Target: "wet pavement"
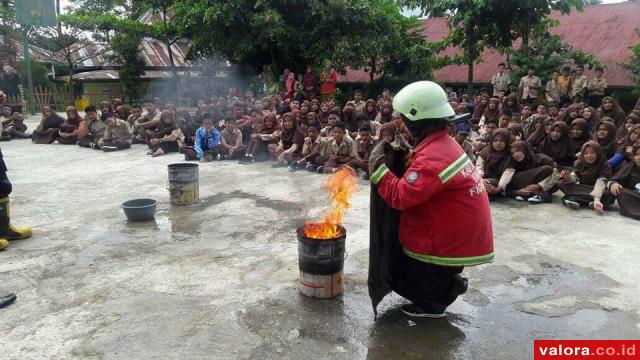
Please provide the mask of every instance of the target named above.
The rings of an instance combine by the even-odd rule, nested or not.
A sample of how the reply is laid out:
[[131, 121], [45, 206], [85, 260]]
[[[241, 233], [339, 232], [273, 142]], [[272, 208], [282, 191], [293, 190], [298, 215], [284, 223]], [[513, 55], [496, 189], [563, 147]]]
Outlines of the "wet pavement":
[[[495, 263], [465, 270], [471, 289], [449, 308], [446, 320], [410, 321], [398, 311], [404, 300], [394, 294], [381, 302], [379, 317], [375, 321], [367, 293], [369, 184], [362, 180], [346, 218], [348, 256], [345, 262], [345, 294], [337, 299], [315, 300], [300, 296], [295, 286], [298, 277], [296, 227], [320, 215], [328, 204], [321, 175], [270, 168], [267, 163], [245, 166], [230, 161], [200, 165], [200, 204], [186, 207], [170, 207], [166, 185], [168, 164], [183, 160], [177, 154], [151, 159], [143, 146], [110, 154], [65, 145], [33, 145], [25, 140], [0, 144], [14, 185], [12, 199], [14, 223], [34, 226], [34, 238], [12, 243], [12, 248], [0, 254], [0, 292], [16, 292], [17, 303], [0, 311], [0, 345], [3, 359], [68, 358], [123, 359], [143, 358], [290, 359], [310, 358], [365, 359], [532, 359], [533, 339], [624, 339], [640, 337], [640, 262], [640, 223], [621, 216], [614, 210], [601, 217], [588, 210], [576, 211], [560, 206], [556, 195], [554, 204], [532, 205], [508, 200], [493, 204], [496, 251]], [[155, 222], [128, 224], [119, 206], [121, 201], [147, 196], [159, 201]]]

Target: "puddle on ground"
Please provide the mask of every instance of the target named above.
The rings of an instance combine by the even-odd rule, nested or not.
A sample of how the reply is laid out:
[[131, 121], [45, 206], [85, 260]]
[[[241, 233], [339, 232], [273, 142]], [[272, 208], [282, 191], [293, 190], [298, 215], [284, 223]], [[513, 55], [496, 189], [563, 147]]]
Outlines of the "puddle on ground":
[[601, 305], [608, 297], [615, 296], [614, 289], [621, 285], [593, 269], [576, 266], [544, 255], [518, 257], [513, 260], [529, 264], [532, 273], [520, 273], [501, 265], [491, 265], [468, 271], [471, 289], [448, 309], [447, 318], [443, 320], [409, 320], [400, 311], [398, 307], [406, 301], [393, 293], [381, 303], [378, 320], [374, 321], [365, 282], [354, 281], [347, 273], [345, 294], [335, 299], [312, 299], [299, 295], [295, 283], [281, 291], [267, 295], [265, 299], [240, 311], [243, 326], [262, 338], [264, 343], [253, 351], [254, 358], [276, 358], [283, 353], [292, 358], [315, 357], [325, 358], [412, 359], [514, 359], [513, 354], [530, 354], [534, 339], [565, 338], [594, 338], [609, 339], [637, 337], [639, 317], [634, 313]]

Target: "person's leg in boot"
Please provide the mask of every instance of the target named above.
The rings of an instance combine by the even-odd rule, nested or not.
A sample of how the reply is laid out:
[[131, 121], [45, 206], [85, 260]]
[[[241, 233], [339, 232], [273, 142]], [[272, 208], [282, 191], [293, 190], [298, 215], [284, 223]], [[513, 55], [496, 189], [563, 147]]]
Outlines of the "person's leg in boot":
[[409, 257], [404, 252], [400, 252], [396, 260], [392, 280], [392, 289], [398, 294], [412, 302], [402, 308], [403, 313], [413, 317], [428, 318], [441, 318], [445, 316], [444, 312], [447, 307], [456, 300], [458, 296], [467, 291], [467, 280], [458, 274], [462, 273], [463, 267], [455, 267], [441, 266], [419, 261]]
[[0, 152], [0, 239], [7, 240], [15, 240], [24, 239], [30, 237], [32, 232], [31, 229], [26, 227], [20, 228], [13, 226], [10, 222], [10, 205], [8, 197], [12, 191], [12, 186], [6, 174], [7, 169], [3, 159], [1, 151]]
[[16, 299], [16, 295], [14, 294], [7, 294], [7, 295], [0, 297], [0, 309], [1, 309], [10, 305], [15, 302]]

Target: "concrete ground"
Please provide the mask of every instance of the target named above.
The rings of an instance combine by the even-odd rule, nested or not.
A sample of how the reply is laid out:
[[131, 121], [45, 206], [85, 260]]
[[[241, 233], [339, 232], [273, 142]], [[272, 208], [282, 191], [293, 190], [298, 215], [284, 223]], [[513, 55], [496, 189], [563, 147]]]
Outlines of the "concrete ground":
[[[470, 290], [449, 308], [446, 320], [410, 321], [397, 309], [404, 301], [395, 294], [382, 301], [379, 318], [375, 322], [367, 293], [369, 184], [362, 180], [346, 218], [348, 258], [345, 263], [346, 290], [343, 296], [330, 300], [315, 300], [300, 296], [295, 284], [298, 277], [296, 227], [326, 210], [327, 198], [322, 190], [323, 176], [304, 172], [292, 174], [286, 169], [271, 169], [268, 164], [242, 166], [233, 161], [200, 165], [200, 204], [187, 207], [171, 207], [168, 200], [166, 165], [183, 160], [178, 154], [151, 159], [140, 144], [129, 150], [109, 154], [74, 146], [33, 144], [16, 140], [0, 144], [14, 187], [12, 199], [14, 224], [33, 226], [33, 238], [17, 242], [0, 255], [0, 293], [16, 292], [18, 302], [0, 311], [0, 357], [4, 359], [80, 358], [101, 359], [245, 359], [305, 358], [378, 359], [532, 359], [533, 339], [637, 339], [640, 333], [640, 261], [640, 223], [611, 211], [601, 217], [588, 210], [574, 211], [560, 205], [556, 195], [553, 204], [533, 205], [508, 200], [492, 204], [495, 230], [496, 262], [464, 271], [470, 282]], [[123, 200], [147, 196], [159, 201], [156, 222], [128, 224], [119, 205]]]

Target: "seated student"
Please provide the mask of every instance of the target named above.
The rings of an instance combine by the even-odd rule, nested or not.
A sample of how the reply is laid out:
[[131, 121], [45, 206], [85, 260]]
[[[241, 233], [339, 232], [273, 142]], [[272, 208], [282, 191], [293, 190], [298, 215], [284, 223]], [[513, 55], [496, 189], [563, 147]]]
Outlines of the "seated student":
[[236, 120], [236, 128], [241, 131], [244, 138], [249, 138], [251, 135], [253, 122], [252, 117], [245, 114], [245, 105], [240, 102], [235, 102], [232, 107], [232, 113]]
[[327, 143], [321, 155], [316, 161], [322, 165], [317, 168], [317, 173], [335, 173], [339, 167], [346, 164], [357, 157], [357, 150], [354, 141], [346, 135], [345, 124], [338, 122], [333, 126], [332, 137], [327, 139]]
[[523, 117], [521, 121], [525, 133], [528, 133], [533, 126], [541, 119], [547, 117], [547, 107], [543, 104], [539, 104], [536, 110], [536, 113], [525, 118], [524, 116], [530, 114], [530, 107], [527, 105], [523, 106]]
[[276, 162], [272, 165], [273, 167], [284, 166], [288, 166], [291, 162], [299, 160], [302, 156], [301, 153], [304, 142], [305, 136], [299, 128], [298, 123], [295, 119], [293, 113], [285, 113], [283, 116], [283, 127], [278, 145], [275, 151], [277, 158]]
[[219, 147], [220, 160], [238, 159], [245, 154], [246, 147], [243, 143], [243, 134], [236, 126], [237, 121], [235, 117], [229, 116], [224, 118], [224, 123], [225, 127], [221, 132], [221, 143]]
[[537, 149], [543, 141], [547, 138], [552, 126], [555, 121], [553, 118], [549, 117], [539, 118], [530, 130], [534, 131], [530, 134], [526, 134], [526, 142], [531, 145], [533, 149]]
[[78, 140], [78, 136], [81, 125], [84, 120], [78, 113], [75, 107], [71, 106], [68, 106], [65, 111], [66, 111], [67, 117], [63, 122], [59, 129], [56, 140], [55, 141], [60, 144], [75, 145]]
[[355, 115], [355, 120], [358, 125], [358, 129], [359, 128], [367, 123], [371, 129], [371, 134], [374, 139], [374, 140], [378, 140], [380, 136], [380, 132], [382, 125], [374, 120], [370, 120], [368, 116], [363, 113], [359, 113]]
[[486, 123], [479, 130], [479, 136], [475, 140], [473, 144], [475, 153], [479, 152], [489, 145], [491, 138], [493, 133], [498, 129], [498, 125], [497, 121], [491, 120]]
[[369, 180], [369, 158], [371, 153], [377, 142], [373, 139], [372, 130], [369, 124], [363, 124], [359, 130], [357, 139], [355, 140], [356, 152], [356, 157], [347, 163], [348, 166], [354, 169], [357, 173], [358, 169], [363, 170], [364, 174], [363, 176], [365, 180]]
[[498, 117], [498, 127], [501, 128], [508, 128], [508, 125], [513, 122], [512, 121], [513, 114], [512, 113], [509, 109], [504, 109], [500, 114]]
[[611, 161], [614, 156], [618, 146], [616, 139], [617, 130], [615, 125], [610, 118], [604, 117], [601, 121], [596, 128], [594, 135], [594, 140], [598, 142], [606, 158], [611, 160], [609, 163], [612, 168], [612, 171], [615, 171], [615, 167], [620, 164], [611, 163]]
[[149, 137], [149, 148], [152, 150], [146, 154], [155, 157], [161, 156], [171, 152], [178, 152], [184, 143], [184, 136], [181, 127], [176, 123], [175, 116], [175, 112], [172, 110], [164, 110], [161, 115], [160, 122], [154, 134]]
[[633, 160], [622, 167], [610, 179], [608, 186], [613, 196], [617, 199], [621, 215], [640, 220], [640, 145], [634, 145], [632, 149], [633, 156]]
[[13, 112], [11, 107], [7, 106], [5, 106], [0, 109], [0, 123], [3, 125], [7, 124], [12, 121], [11, 120], [11, 116]]
[[106, 126], [98, 117], [96, 107], [92, 105], [85, 108], [85, 120], [79, 129], [79, 136], [77, 144], [78, 146], [92, 148], [96, 148], [98, 140], [104, 136]]
[[301, 154], [302, 158], [299, 160], [291, 163], [290, 168], [295, 171], [304, 168], [312, 172], [316, 172], [318, 166], [321, 166], [316, 161], [320, 156], [327, 141], [320, 135], [320, 125], [317, 123], [312, 123], [308, 125], [308, 136], [305, 138]]
[[142, 109], [140, 105], [133, 105], [131, 109], [131, 113], [130, 114], [127, 118], [126, 120], [132, 129], [135, 129], [135, 125], [140, 122], [141, 119], [142, 121]]
[[145, 101], [145, 107], [147, 111], [140, 119], [134, 121], [134, 130], [135, 136], [133, 142], [135, 144], [143, 144], [148, 142], [147, 133], [146, 135], [147, 130], [151, 130], [156, 128], [159, 125], [161, 113], [153, 101]]
[[555, 180], [553, 176], [555, 163], [551, 158], [543, 154], [538, 154], [534, 152], [530, 145], [522, 141], [518, 140], [511, 144], [510, 151], [511, 157], [508, 162], [503, 173], [498, 182], [496, 192], [504, 192], [509, 196], [513, 196], [517, 200], [522, 201], [526, 200], [533, 203], [551, 202], [551, 195], [548, 191], [555, 186]]
[[106, 121], [107, 117], [112, 116], [117, 116], [113, 108], [112, 104], [108, 101], [102, 101], [100, 105], [101, 112], [100, 116], [100, 120], [104, 123], [106, 123]]
[[[340, 122], [340, 119], [339, 112], [335, 111], [336, 110], [331, 110], [327, 118], [327, 125], [323, 128], [321, 129], [320, 133], [322, 137], [326, 138], [330, 138], [332, 135], [333, 130], [333, 126], [339, 122]], [[348, 134], [346, 135], [350, 138]]]
[[516, 122], [511, 122], [507, 127], [508, 130], [511, 138], [512, 143], [519, 140], [524, 141], [526, 139], [524, 131], [522, 125]]
[[552, 118], [555, 119], [557, 118], [559, 111], [559, 106], [557, 103], [553, 102], [548, 104], [548, 110], [547, 115]]
[[587, 123], [589, 133], [593, 133], [596, 127], [600, 122], [601, 121], [599, 113], [594, 109], [591, 107], [586, 107], [582, 109], [582, 111], [579, 117], [583, 118]]
[[510, 159], [510, 154], [509, 147], [511, 143], [509, 133], [507, 129], [497, 129], [492, 132], [491, 139], [488, 145], [481, 150], [476, 162], [479, 175], [483, 178], [483, 182], [489, 195], [496, 195], [501, 192], [498, 188], [498, 182]]
[[613, 203], [614, 199], [606, 188], [606, 182], [611, 176], [611, 169], [598, 143], [594, 141], [588, 141], [582, 147], [578, 158], [575, 163], [572, 171], [562, 170], [558, 187], [564, 194], [562, 201], [564, 205], [576, 209], [589, 206], [593, 208], [597, 213], [602, 213]]
[[575, 118], [571, 124], [570, 131], [571, 145], [573, 153], [578, 154], [582, 148], [582, 147], [587, 141], [591, 140], [591, 134], [589, 130], [588, 122], [581, 118]]
[[575, 155], [571, 139], [569, 134], [570, 130], [568, 125], [561, 121], [555, 121], [552, 125], [549, 134], [541, 143], [537, 150], [540, 153], [547, 155], [556, 162], [557, 166], [561, 167], [570, 168], [575, 160]]
[[110, 152], [130, 148], [133, 139], [133, 135], [126, 121], [115, 117], [116, 116], [108, 116], [106, 120], [106, 129], [102, 138], [98, 140], [97, 144], [99, 148], [106, 152]]
[[38, 144], [49, 144], [53, 142], [58, 133], [60, 127], [63, 123], [64, 119], [52, 110], [52, 108], [46, 106], [42, 108], [42, 118], [40, 123], [37, 128], [33, 131], [32, 138], [32, 142]]
[[249, 164], [258, 161], [265, 161], [274, 153], [280, 138], [280, 127], [275, 113], [268, 113], [262, 120], [262, 124], [258, 127], [255, 133], [251, 134], [251, 138], [244, 157], [239, 162], [243, 164]]
[[18, 112], [14, 112], [11, 116], [3, 125], [2, 132], [2, 138], [19, 139], [26, 139], [31, 137], [31, 135], [27, 133], [27, 127], [24, 123], [24, 115]]
[[474, 165], [476, 161], [476, 155], [475, 157], [473, 146], [469, 139], [469, 134], [471, 130], [469, 123], [456, 123], [455, 126], [455, 131], [454, 138], [456, 141], [463, 149], [471, 161]]
[[180, 152], [184, 154], [187, 161], [194, 160], [198, 160], [201, 162], [210, 162], [217, 158], [221, 134], [213, 125], [213, 121], [212, 117], [208, 112], [202, 116], [202, 126], [197, 129], [193, 148], [186, 146], [180, 149]]
[[632, 162], [633, 160], [633, 154], [632, 149], [634, 145], [640, 144], [640, 124], [634, 124], [626, 133], [617, 143], [617, 147], [614, 156], [609, 159], [608, 162], [613, 169], [617, 169], [618, 168], [625, 163]]
[[414, 145], [418, 145], [413, 143], [413, 137], [410, 130], [407, 127], [402, 119], [402, 118], [399, 112], [394, 111], [393, 116], [393, 120], [392, 120], [395, 125], [397, 134], [403, 136], [407, 143]]

